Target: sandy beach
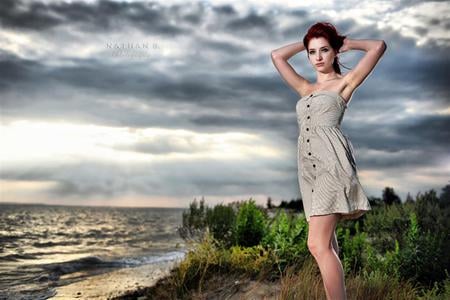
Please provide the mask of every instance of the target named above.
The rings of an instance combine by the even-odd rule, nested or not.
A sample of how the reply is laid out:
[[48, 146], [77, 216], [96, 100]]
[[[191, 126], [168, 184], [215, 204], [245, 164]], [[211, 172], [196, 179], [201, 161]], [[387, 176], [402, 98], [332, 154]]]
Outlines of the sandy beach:
[[93, 276], [78, 282], [73, 283], [65, 286], [57, 287], [55, 296], [49, 299], [109, 299], [118, 297], [144, 287], [148, 287], [154, 285], [158, 279], [169, 274], [170, 270], [177, 261], [166, 261], [130, 268], [121, 269], [111, 272]]

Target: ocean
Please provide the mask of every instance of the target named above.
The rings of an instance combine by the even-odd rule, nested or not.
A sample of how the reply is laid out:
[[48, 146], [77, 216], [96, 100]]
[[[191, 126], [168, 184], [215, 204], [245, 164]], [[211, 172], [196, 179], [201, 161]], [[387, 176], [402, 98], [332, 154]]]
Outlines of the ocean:
[[67, 206], [23, 204], [0, 204], [0, 299], [60, 299], [75, 298], [104, 299], [141, 285], [150, 284], [160, 277], [175, 263], [183, 258], [186, 252], [185, 244], [176, 230], [182, 223], [183, 208], [133, 208], [111, 207]]

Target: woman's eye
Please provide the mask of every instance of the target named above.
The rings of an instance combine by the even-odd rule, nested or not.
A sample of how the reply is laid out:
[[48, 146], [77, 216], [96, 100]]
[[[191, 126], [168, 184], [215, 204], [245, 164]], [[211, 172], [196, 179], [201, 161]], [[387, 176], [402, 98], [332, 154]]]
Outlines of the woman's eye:
[[[313, 54], [316, 52], [314, 51], [310, 51], [309, 54]], [[328, 52], [328, 49], [323, 49], [324, 52]]]

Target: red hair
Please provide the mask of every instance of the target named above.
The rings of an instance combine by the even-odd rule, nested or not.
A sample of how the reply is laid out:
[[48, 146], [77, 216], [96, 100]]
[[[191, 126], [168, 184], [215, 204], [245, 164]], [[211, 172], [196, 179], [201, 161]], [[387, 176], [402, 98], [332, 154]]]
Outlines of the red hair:
[[[330, 46], [334, 49], [337, 54], [344, 43], [343, 42], [346, 37], [345, 35], [339, 35], [335, 27], [331, 23], [325, 22], [318, 22], [311, 26], [308, 30], [306, 34], [303, 38], [303, 43], [307, 51], [309, 58], [309, 43], [312, 38], [322, 37], [329, 41]], [[339, 59], [337, 55], [333, 63], [333, 67], [336, 73], [341, 74], [339, 63]]]

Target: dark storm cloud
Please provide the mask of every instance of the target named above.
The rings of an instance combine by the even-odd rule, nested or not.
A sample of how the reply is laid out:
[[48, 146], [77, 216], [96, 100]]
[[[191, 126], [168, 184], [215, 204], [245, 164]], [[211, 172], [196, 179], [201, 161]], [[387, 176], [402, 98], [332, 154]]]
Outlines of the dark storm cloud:
[[[417, 68], [416, 72], [413, 76], [417, 79], [418, 84], [422, 87], [424, 92], [427, 91], [431, 91], [430, 95], [434, 94], [438, 97], [430, 100], [434, 100], [445, 99], [447, 104], [450, 104], [450, 90], [448, 87], [450, 75], [450, 58], [444, 53], [442, 53], [442, 56], [428, 57], [424, 55], [421, 57], [425, 59], [423, 59], [417, 63]], [[415, 72], [412, 69], [411, 72]]]
[[26, 6], [26, 2], [14, 0], [2, 0], [0, 3], [0, 23], [2, 26], [16, 28], [26, 28], [36, 30], [47, 29], [60, 24], [63, 20], [51, 14], [51, 10], [46, 4], [35, 2], [31, 2], [26, 10], [21, 9]]
[[214, 6], [212, 7], [213, 11], [219, 14], [230, 15], [236, 15], [237, 13], [233, 6], [231, 5], [221, 5], [217, 6]]
[[[48, 67], [39, 62], [23, 59], [13, 55], [0, 55], [0, 66], [7, 71], [0, 76], [0, 88], [5, 89], [30, 89], [41, 88], [45, 90], [50, 86], [60, 84], [83, 89], [96, 91], [101, 94], [124, 95], [133, 95], [144, 99], [155, 98], [173, 102], [182, 100], [191, 103], [203, 103], [211, 107], [221, 108], [239, 105], [243, 110], [247, 106], [251, 109], [266, 105], [270, 105], [269, 100], [273, 97], [293, 95], [291, 91], [285, 87], [278, 77], [254, 76], [247, 76], [239, 74], [232, 76], [210, 76], [206, 73], [199, 74], [195, 77], [180, 74], [180, 78], [176, 79], [166, 74], [155, 70], [145, 73], [136, 72], [139, 66], [123, 68], [113, 65], [105, 64], [103, 60], [93, 59], [78, 62], [75, 66]], [[277, 104], [273, 104], [273, 108], [278, 111], [286, 111], [292, 107], [288, 100]], [[2, 98], [2, 104], [7, 106], [17, 104], [14, 102], [9, 102], [8, 98]], [[195, 65], [195, 61], [191, 61], [191, 65]], [[225, 59], [224, 66], [228, 64]]]
[[[211, 82], [207, 87], [202, 80], [201, 85], [190, 82], [170, 83], [163, 84], [165, 79], [164, 74], [156, 74], [152, 77], [146, 75], [134, 74], [132, 70], [126, 73], [107, 65], [98, 65], [94, 63], [89, 66], [66, 68], [51, 71], [49, 77], [55, 76], [60, 80], [72, 85], [101, 89], [108, 88], [114, 93], [135, 94], [140, 96], [153, 94], [172, 99], [193, 99], [193, 101], [200, 101], [215, 91], [218, 99], [224, 98], [215, 90], [210, 90]], [[164, 13], [169, 11], [174, 19], [180, 19], [181, 10], [179, 6], [168, 8], [162, 8], [151, 3], [120, 3], [105, 1], [101, 1], [95, 4], [71, 3], [62, 3], [50, 5], [40, 5], [63, 16], [66, 22], [83, 20], [100, 28], [105, 27], [96, 23], [99, 15], [112, 20], [119, 16], [134, 16], [128, 20], [137, 26], [142, 26], [142, 22], [152, 22], [159, 19], [165, 20]], [[436, 68], [437, 76], [432, 76], [433, 72], [423, 72], [414, 79], [414, 75], [418, 72], [420, 62], [412, 57], [407, 59], [403, 56], [404, 65], [398, 64], [399, 58], [394, 51], [391, 55], [384, 57], [381, 63], [383, 67], [376, 70], [399, 78], [404, 83], [408, 80], [413, 81], [408, 85], [415, 85], [414, 81], [421, 79], [420, 84], [425, 86], [429, 85], [436, 90], [440, 89], [443, 93], [448, 91], [442, 83], [448, 76], [449, 68]], [[199, 49], [208, 49], [233, 55], [235, 59], [225, 56], [218, 59], [218, 67], [231, 67], [240, 63], [239, 56], [246, 52], [243, 47], [227, 42], [216, 41], [199, 38], [195, 41]], [[257, 15], [253, 12], [245, 16], [224, 21], [223, 30], [231, 28], [238, 33], [240, 29], [256, 29], [264, 33], [270, 28], [277, 28], [272, 24], [275, 19]], [[274, 86], [280, 88], [273, 93], [265, 95], [273, 96], [286, 86], [270, 79], [270, 83], [247, 85], [248, 89], [253, 91], [262, 89], [269, 93], [274, 90]], [[189, 56], [189, 68], [204, 64], [211, 63], [211, 61], [202, 61], [201, 50], [198, 55]], [[377, 91], [382, 98], [396, 92], [405, 93], [392, 86], [387, 86], [383, 89]], [[213, 8], [216, 13], [226, 11], [228, 15], [235, 16], [235, 11], [229, 6]], [[381, 35], [372, 27], [364, 27], [359, 30], [370, 36]], [[338, 25], [342, 32], [355, 26], [354, 22], [346, 21]], [[302, 31], [303, 22], [293, 27], [297, 33]], [[437, 67], [441, 60], [437, 59], [427, 67]], [[305, 12], [299, 10], [288, 13], [303, 16]], [[20, 70], [22, 66], [16, 61], [14, 67]], [[7, 73], [0, 80], [9, 81]], [[202, 9], [196, 9], [197, 14], [202, 14]], [[163, 75], [160, 86], [158, 79]], [[153, 82], [155, 86], [150, 86], [148, 82]], [[290, 35], [289, 29], [284, 33]], [[219, 28], [220, 23], [214, 24]], [[130, 80], [123, 81], [123, 77]], [[214, 106], [214, 101], [209, 102]], [[182, 28], [182, 24], [177, 24]], [[136, 11], [141, 12], [137, 15]]]
[[216, 7], [211, 10], [215, 13], [214, 22], [211, 22], [206, 25], [206, 31], [213, 33], [227, 33], [232, 35], [239, 39], [246, 40], [254, 40], [255, 42], [259, 40], [266, 40], [268, 36], [271, 36], [277, 34], [276, 30], [276, 24], [270, 13], [267, 15], [260, 14], [252, 11], [242, 15], [237, 14], [235, 10], [226, 8], [220, 8]]
[[3, 52], [0, 49], [0, 69], [2, 74], [0, 76], [0, 91], [7, 89], [9, 89], [22, 82], [26, 82], [31, 83], [36, 77], [36, 69], [42, 68], [44, 67], [37, 62], [32, 60], [25, 59], [21, 59], [14, 55]]
[[[40, 86], [44, 89], [58, 83], [82, 89], [91, 89], [103, 94], [108, 93], [116, 95], [133, 95], [144, 98], [152, 96], [172, 101], [184, 100], [198, 102], [210, 101], [213, 95], [217, 96], [218, 89], [214, 87], [213, 83], [208, 84], [207, 77], [201, 82], [191, 78], [182, 78], [178, 80], [169, 77], [165, 74], [153, 70], [145, 74], [134, 73], [133, 68], [121, 68], [113, 65], [105, 64], [100, 60], [92, 60], [80, 62], [77, 66], [66, 66], [49, 68], [38, 62], [26, 60], [8, 54], [7, 58], [0, 56], [0, 67], [6, 71], [0, 78], [0, 87], [4, 89], [11, 89], [26, 85], [36, 87]], [[2, 104], [9, 105], [5, 103], [3, 97]]]
[[386, 169], [427, 167], [425, 166], [439, 165], [440, 161], [450, 147], [450, 134], [448, 130], [450, 127], [450, 116], [430, 115], [405, 120], [395, 125], [390, 125], [389, 122], [384, 123], [381, 121], [378, 125], [370, 124], [355, 124], [355, 128], [346, 126], [343, 129], [350, 138], [358, 154], [361, 147], [379, 151], [384, 151], [387, 155], [375, 156], [369, 156], [365, 159], [358, 155], [357, 159], [361, 164], [361, 168]]
[[417, 136], [420, 138], [421, 144], [417, 139], [415, 144], [406, 144], [408, 149], [416, 149], [423, 148], [425, 144], [434, 148], [436, 154], [450, 150], [450, 115], [433, 115], [414, 120], [408, 124], [400, 124], [397, 129], [399, 136]]
[[[192, 77], [190, 73], [186, 79], [182, 77], [185, 71], [209, 64], [216, 64], [218, 70], [235, 66], [242, 62], [238, 56], [246, 54], [245, 48], [228, 42], [216, 41], [199, 38], [195, 41], [198, 48], [227, 54], [212, 62], [201, 57], [202, 49], [198, 55], [191, 55], [187, 57], [189, 64], [186, 69], [177, 68], [181, 76], [178, 81], [152, 69], [151, 73], [144, 74], [129, 67], [125, 70], [108, 64], [99, 59], [81, 61], [74, 67], [46, 67], [45, 64], [22, 59], [12, 56], [2, 56], [0, 64], [7, 70], [0, 78], [0, 88], [10, 87], [15, 83], [44, 86], [56, 81], [79, 88], [86, 88], [114, 94], [133, 95], [146, 99], [150, 97], [167, 99], [167, 101], [185, 100], [200, 103], [206, 102], [213, 107], [223, 107], [222, 99], [228, 99], [228, 105], [235, 105], [237, 97], [251, 100], [246, 102], [240, 101], [244, 109], [246, 104], [257, 110], [270, 107], [279, 112], [290, 110], [292, 101], [268, 101], [276, 97], [283, 100], [285, 96], [297, 97], [276, 74], [270, 77], [239, 74], [233, 77], [226, 77], [216, 72], [214, 79], [206, 74]], [[49, 15], [58, 15], [65, 23], [76, 22], [92, 23], [94, 27], [102, 28], [112, 20], [118, 17], [124, 18], [141, 28], [143, 22], [148, 22], [150, 27], [163, 20], [169, 15], [179, 21], [184, 13], [182, 6], [163, 7], [152, 3], [121, 3], [109, 1], [100, 1], [93, 4], [75, 2], [69, 3], [45, 4], [31, 2], [28, 9], [37, 11], [36, 19]], [[449, 71], [449, 67], [439, 67], [443, 64], [448, 65], [444, 50], [422, 65], [410, 51], [399, 53], [392, 51], [383, 58], [375, 72], [380, 76], [388, 75], [402, 81], [402, 85], [429, 87], [436, 92], [448, 93], [445, 83]], [[219, 15], [224, 14], [231, 18], [222, 19], [223, 23], [215, 23], [216, 27], [237, 32], [249, 29], [265, 32], [271, 28], [278, 28], [273, 24], [277, 19], [251, 13], [238, 17], [232, 5], [213, 7], [213, 11]], [[11, 2], [4, 8], [1, 19], [3, 23], [13, 26], [27, 26], [39, 28], [39, 26], [15, 21], [27, 12], [18, 9], [20, 2]], [[385, 84], [384, 88], [379, 90], [378, 85], [363, 87], [358, 93], [363, 96], [376, 94], [380, 100], [397, 95], [405, 95], [405, 90], [394, 85]], [[360, 31], [369, 36], [382, 36], [374, 27], [360, 27]], [[357, 25], [351, 21], [346, 21], [336, 26], [344, 33]], [[301, 17], [308, 16], [304, 10], [292, 10], [285, 13]], [[304, 20], [293, 27], [297, 32], [302, 32], [308, 20]], [[194, 10], [200, 20], [204, 10], [199, 6]], [[252, 63], [259, 64], [269, 62], [268, 56]], [[403, 39], [395, 33], [387, 32], [389, 38]], [[171, 73], [171, 66], [167, 65], [167, 73]], [[97, 21], [103, 17], [107, 21]], [[183, 24], [176, 25], [183, 29]], [[290, 29], [284, 32], [289, 34]]]
[[231, 21], [227, 24], [226, 23], [226, 28], [233, 31], [238, 30], [261, 30], [265, 32], [271, 29], [272, 22], [268, 17], [259, 15], [253, 12], [241, 18], [236, 19]]
[[[102, 0], [92, 3], [76, 2], [60, 2], [52, 4], [46, 4], [39, 2], [33, 2], [14, 0], [0, 1], [0, 22], [3, 26], [15, 29], [34, 30], [43, 30], [50, 29], [59, 25], [67, 25], [76, 24], [86, 29], [94, 29], [98, 31], [118, 29], [125, 23], [134, 27], [139, 28], [147, 32], [156, 32], [163, 35], [175, 35], [187, 32], [179, 24], [173, 25], [168, 22], [173, 11], [160, 6], [155, 2], [133, 2], [131, 3]], [[200, 16], [193, 15], [183, 16], [175, 15], [192, 23]]]

